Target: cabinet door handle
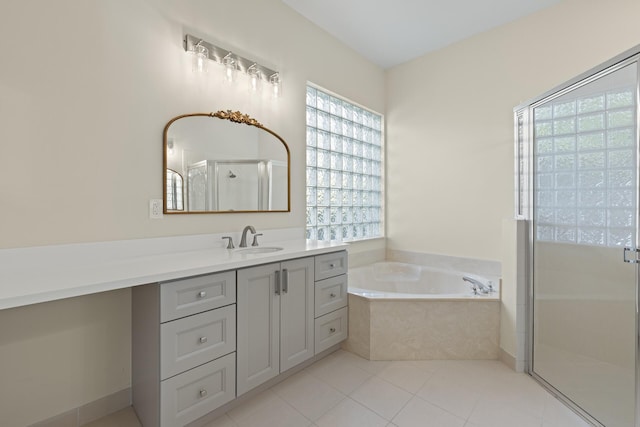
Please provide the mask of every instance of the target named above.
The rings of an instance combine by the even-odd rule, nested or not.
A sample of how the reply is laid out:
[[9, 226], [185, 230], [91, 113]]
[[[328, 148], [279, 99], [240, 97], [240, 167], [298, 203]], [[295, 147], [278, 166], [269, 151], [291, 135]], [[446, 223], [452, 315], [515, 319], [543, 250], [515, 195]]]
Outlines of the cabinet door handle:
[[197, 295], [198, 298], [201, 299], [205, 297], [206, 297], [207, 294], [206, 291], [200, 291]]
[[280, 272], [281, 271], [277, 270], [275, 272], [275, 291], [276, 295], [280, 295], [281, 294], [280, 287]]
[[287, 269], [283, 269], [282, 272], [282, 291], [283, 293], [287, 293], [288, 291], [288, 285], [289, 277], [289, 273]]
[[337, 330], [333, 327], [329, 329], [330, 333], [335, 333], [336, 331]]
[[199, 338], [199, 343], [202, 344], [206, 343], [208, 340], [209, 339], [205, 336]]
[[202, 398], [206, 397], [208, 393], [206, 389], [202, 389], [199, 391], [199, 395], [201, 399]]

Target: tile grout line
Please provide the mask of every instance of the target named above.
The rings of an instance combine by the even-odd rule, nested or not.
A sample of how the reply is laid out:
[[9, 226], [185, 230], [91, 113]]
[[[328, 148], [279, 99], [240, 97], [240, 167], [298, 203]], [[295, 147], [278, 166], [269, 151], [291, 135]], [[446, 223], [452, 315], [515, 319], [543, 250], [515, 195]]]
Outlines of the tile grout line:
[[412, 394], [412, 396], [394, 415], [389, 421], [390, 423], [394, 423], [394, 420], [405, 408], [413, 399], [413, 398], [418, 397], [414, 394]]
[[297, 413], [301, 415], [302, 417], [310, 422], [310, 426], [316, 423], [315, 422], [315, 421], [308, 418], [303, 414], [287, 400], [283, 397], [282, 397], [274, 391], [273, 392], [273, 387], [270, 388], [274, 394], [277, 398], [281, 399], [284, 403], [290, 407]]
[[[375, 376], [381, 380], [393, 385], [398, 388], [407, 392], [415, 396], [418, 392], [413, 392], [399, 385], [385, 379], [376, 374], [373, 375]], [[433, 374], [431, 371], [429, 377], [424, 380], [425, 381], [419, 386], [418, 391], [422, 389], [429, 380]], [[420, 368], [416, 366], [416, 368], [420, 369]]]
[[[322, 383], [328, 387], [342, 396], [338, 401], [329, 408], [321, 413], [316, 420], [310, 420], [312, 425], [316, 425], [316, 421], [319, 419], [331, 410], [338, 406], [348, 396], [343, 393], [339, 390], [324, 381], [320, 378], [313, 375], [309, 372], [306, 372], [306, 368], [295, 375], [303, 372], [313, 378]], [[304, 417], [304, 418], [309, 420], [310, 419], [299, 411], [284, 397], [279, 395], [273, 388], [283, 383], [279, 383], [269, 388], [275, 395], [284, 401], [290, 406]]]

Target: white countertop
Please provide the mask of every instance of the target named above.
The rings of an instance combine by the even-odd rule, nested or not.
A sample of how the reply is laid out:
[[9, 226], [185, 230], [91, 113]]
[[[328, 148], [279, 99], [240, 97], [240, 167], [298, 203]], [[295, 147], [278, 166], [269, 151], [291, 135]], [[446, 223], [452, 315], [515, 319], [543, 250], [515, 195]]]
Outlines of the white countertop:
[[[220, 235], [203, 236], [168, 238], [53, 246], [46, 247], [0, 250], [0, 309], [4, 309], [158, 282], [191, 276], [223, 271], [307, 256], [311, 256], [346, 249], [348, 244], [297, 239], [278, 241], [266, 241], [260, 246], [283, 247], [280, 251], [258, 254], [247, 254], [235, 249], [229, 250], [222, 247], [207, 247], [201, 242], [214, 241], [218, 246]], [[191, 248], [188, 242], [200, 241]]]

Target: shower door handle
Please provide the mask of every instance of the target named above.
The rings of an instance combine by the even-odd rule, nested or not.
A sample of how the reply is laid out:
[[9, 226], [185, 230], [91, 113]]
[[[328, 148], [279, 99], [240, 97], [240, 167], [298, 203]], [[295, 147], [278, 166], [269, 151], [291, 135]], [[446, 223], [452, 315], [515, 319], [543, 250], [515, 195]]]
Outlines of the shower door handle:
[[[638, 258], [640, 253], [640, 249], [636, 248], [632, 248], [626, 247], [624, 248], [623, 257], [623, 261], [627, 263], [637, 264], [640, 263], [640, 259]], [[629, 253], [632, 253], [631, 257], [628, 256]]]

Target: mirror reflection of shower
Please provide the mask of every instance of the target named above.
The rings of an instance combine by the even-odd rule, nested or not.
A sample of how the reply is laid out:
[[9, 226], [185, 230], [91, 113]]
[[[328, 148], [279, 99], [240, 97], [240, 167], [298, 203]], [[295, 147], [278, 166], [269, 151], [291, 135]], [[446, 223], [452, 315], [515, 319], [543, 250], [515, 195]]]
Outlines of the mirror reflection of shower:
[[183, 202], [184, 195], [183, 182], [183, 176], [171, 169], [166, 169], [166, 196], [167, 209], [182, 211], [184, 209]]
[[[227, 111], [226, 112], [187, 114], [173, 119], [165, 126], [163, 159], [165, 169], [175, 171], [184, 177], [183, 210], [173, 209], [176, 204], [165, 201], [167, 213], [189, 213], [218, 212], [218, 205], [223, 212], [250, 210], [289, 212], [289, 150], [287, 144], [278, 135], [237, 112], [229, 116]], [[163, 188], [167, 197], [173, 196], [171, 184], [164, 177]], [[263, 185], [262, 198], [258, 199], [258, 187], [249, 188], [249, 183]], [[236, 196], [237, 200], [228, 197], [229, 204], [225, 204], [224, 192]], [[240, 120], [233, 122], [232, 117]], [[264, 174], [258, 179], [258, 173]]]
[[284, 210], [288, 206], [286, 200], [288, 175], [286, 162], [274, 160], [205, 160], [189, 165], [187, 179], [188, 207], [189, 211], [245, 211]]

